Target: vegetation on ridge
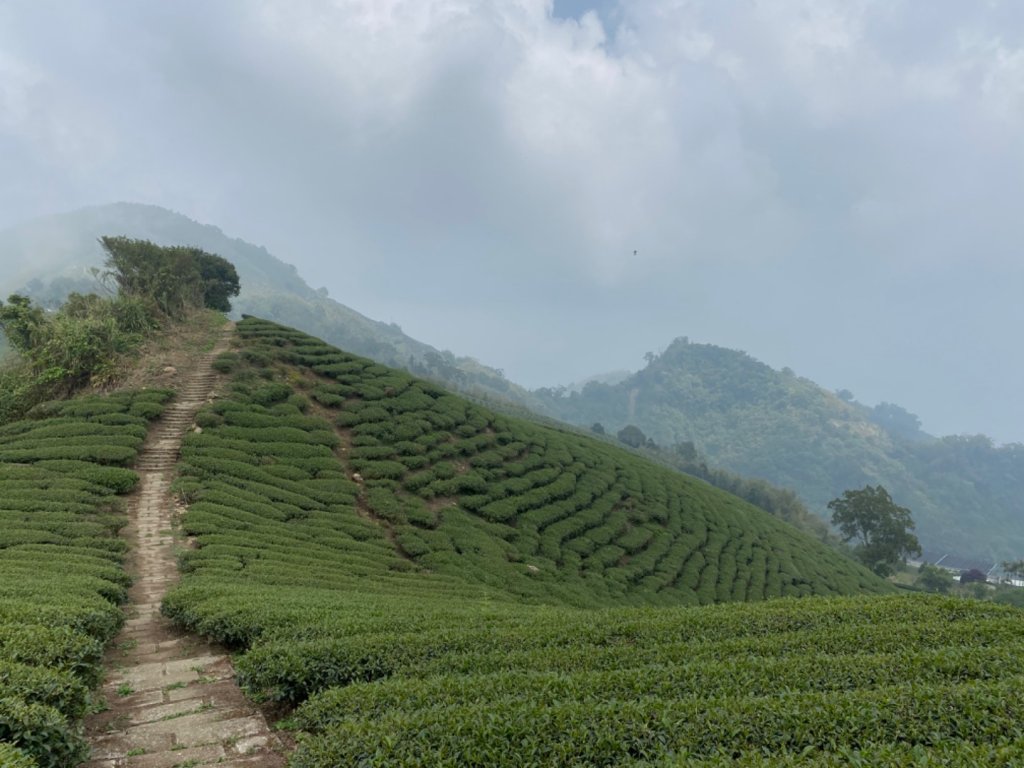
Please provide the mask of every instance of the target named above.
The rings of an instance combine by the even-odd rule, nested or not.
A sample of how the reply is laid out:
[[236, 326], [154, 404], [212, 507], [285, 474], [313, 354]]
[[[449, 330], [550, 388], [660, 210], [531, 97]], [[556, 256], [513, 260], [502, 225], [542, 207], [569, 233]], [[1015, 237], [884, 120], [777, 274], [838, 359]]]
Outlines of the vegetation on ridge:
[[[406, 374], [336, 350], [301, 333], [250, 318], [239, 325], [247, 369], [235, 378], [235, 394], [214, 405], [201, 434], [186, 438], [182, 473], [202, 479], [222, 478], [238, 471], [265, 486], [276, 484], [303, 496], [302, 481], [321, 479], [305, 460], [332, 462], [347, 475], [332, 482], [338, 505], [348, 503], [350, 517], [362, 511], [393, 541], [395, 552], [411, 566], [488, 585], [521, 599], [582, 605], [634, 603], [694, 604], [789, 595], [832, 594], [884, 590], [883, 583], [849, 560], [736, 499], [700, 482], [637, 459], [621, 449], [588, 438], [495, 414]], [[202, 502], [186, 518], [188, 529], [199, 534], [208, 509]], [[301, 412], [308, 397], [318, 408]], [[329, 420], [310, 421], [317, 412]]]
[[883, 486], [867, 486], [860, 490], [847, 490], [841, 496], [829, 502], [828, 506], [833, 512], [832, 521], [842, 533], [844, 542], [856, 541], [853, 551], [857, 558], [878, 575], [885, 577], [891, 575], [897, 567], [905, 565], [907, 555], [921, 555], [921, 549], [917, 538], [911, 532], [915, 526], [909, 509], [896, 505]]
[[[39, 263], [38, 271], [10, 285], [48, 309], [57, 309], [71, 292], [94, 290], [95, 282], [87, 270], [103, 257], [96, 240], [109, 231], [117, 231], [162, 244], [188, 243], [228, 258], [238, 270], [243, 288], [234, 304], [237, 310], [300, 329], [348, 351], [444, 384], [473, 398], [485, 406], [526, 418], [556, 415], [541, 393], [531, 393], [506, 379], [502, 372], [471, 359], [443, 351], [409, 337], [395, 324], [374, 321], [329, 297], [326, 289], [314, 290], [301, 279], [294, 267], [281, 262], [263, 248], [224, 235], [218, 228], [201, 224], [156, 206], [122, 203], [80, 210], [47, 219], [40, 225], [27, 225], [0, 235], [0, 252], [13, 261]], [[693, 475], [738, 496], [824, 541], [829, 537], [829, 528], [820, 516], [809, 512], [793, 492], [775, 487], [765, 481], [726, 471], [709, 463], [690, 443], [682, 453], [670, 446], [660, 450], [641, 450], [648, 458]], [[60, 242], [59, 249], [49, 245], [53, 241]]]
[[43, 400], [68, 395], [88, 385], [107, 385], [114, 379], [125, 357], [168, 318], [180, 319], [185, 313], [206, 307], [226, 312], [230, 307], [230, 297], [239, 293], [238, 277], [233, 266], [220, 257], [192, 248], [156, 246], [152, 243], [120, 237], [103, 237], [103, 244], [108, 254], [106, 275], [118, 285], [118, 294], [110, 298], [72, 293], [58, 310], [50, 313], [20, 294], [11, 295], [6, 304], [0, 300], [0, 334], [19, 353], [16, 359], [0, 368], [0, 423], [19, 416]]

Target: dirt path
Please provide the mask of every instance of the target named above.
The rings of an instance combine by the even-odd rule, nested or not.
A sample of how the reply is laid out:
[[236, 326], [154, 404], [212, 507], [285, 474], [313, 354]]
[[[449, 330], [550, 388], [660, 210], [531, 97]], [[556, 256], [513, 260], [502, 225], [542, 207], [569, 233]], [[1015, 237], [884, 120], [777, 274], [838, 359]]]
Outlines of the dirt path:
[[285, 765], [280, 745], [262, 714], [246, 700], [234, 682], [234, 673], [227, 653], [181, 631], [160, 615], [160, 603], [166, 591], [178, 578], [172, 524], [175, 507], [169, 489], [182, 439], [198, 410], [210, 398], [215, 379], [210, 362], [228, 347], [232, 328], [223, 331], [213, 352], [196, 357], [192, 371], [178, 371], [177, 395], [150, 434], [135, 466], [142, 480], [128, 501], [130, 522], [123, 533], [133, 543], [130, 567], [136, 580], [130, 592], [129, 619], [107, 655], [108, 676], [102, 691], [110, 708], [87, 719], [86, 730], [94, 751], [86, 768], [180, 768], [206, 765], [278, 768]]

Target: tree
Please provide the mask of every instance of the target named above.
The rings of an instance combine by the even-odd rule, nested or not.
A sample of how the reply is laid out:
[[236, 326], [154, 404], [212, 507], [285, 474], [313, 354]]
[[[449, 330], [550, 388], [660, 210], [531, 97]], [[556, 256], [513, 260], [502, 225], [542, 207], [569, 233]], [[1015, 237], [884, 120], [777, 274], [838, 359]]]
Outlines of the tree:
[[100, 242], [108, 255], [105, 265], [123, 297], [142, 297], [154, 301], [161, 312], [167, 316], [180, 317], [190, 308], [206, 307], [222, 311], [230, 311], [230, 297], [238, 295], [240, 288], [238, 275], [233, 265], [225, 259], [193, 247], [177, 246], [164, 247], [145, 240], [138, 240], [120, 236], [100, 238]]
[[20, 352], [25, 353], [40, 343], [41, 337], [49, 321], [42, 309], [34, 305], [30, 299], [22, 295], [13, 294], [9, 296], [7, 305], [0, 301], [0, 329], [7, 338], [11, 346]]
[[605, 435], [606, 431], [603, 425], [599, 422], [595, 422], [591, 427], [591, 431], [595, 434], [601, 435]]
[[921, 550], [918, 540], [911, 532], [915, 526], [909, 509], [896, 505], [886, 489], [880, 485], [875, 487], [867, 486], [861, 490], [846, 490], [841, 497], [829, 501], [828, 508], [833, 511], [832, 523], [838, 527], [845, 542], [855, 541], [854, 554], [860, 561], [877, 574], [884, 577], [893, 573], [895, 566], [905, 561], [907, 555], [920, 554]]
[[230, 312], [231, 308], [230, 298], [238, 295], [240, 291], [239, 277], [233, 264], [220, 256], [208, 253], [196, 248], [190, 249], [195, 260], [204, 288], [204, 306], [208, 308], [223, 312]]
[[618, 440], [628, 446], [635, 448], [639, 448], [645, 445], [647, 441], [646, 435], [636, 425], [627, 425], [616, 434]]
[[952, 574], [945, 570], [937, 566], [924, 563], [919, 567], [919, 574], [914, 584], [928, 592], [939, 593], [943, 594], [948, 593], [954, 582]]

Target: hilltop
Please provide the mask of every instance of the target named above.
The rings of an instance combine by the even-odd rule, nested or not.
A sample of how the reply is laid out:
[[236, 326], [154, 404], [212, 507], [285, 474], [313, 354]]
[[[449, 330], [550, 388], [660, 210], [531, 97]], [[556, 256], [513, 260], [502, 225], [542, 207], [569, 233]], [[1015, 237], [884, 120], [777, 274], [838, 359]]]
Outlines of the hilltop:
[[0, 232], [0, 259], [11, 268], [0, 276], [0, 295], [21, 291], [46, 308], [57, 308], [71, 291], [90, 293], [101, 289], [89, 269], [101, 267], [105, 256], [97, 240], [103, 236], [122, 235], [166, 246], [189, 245], [220, 255], [235, 265], [242, 283], [242, 292], [233, 302], [235, 314], [251, 313], [303, 329], [358, 354], [446, 382], [450, 386], [487, 397], [512, 398], [527, 404], [533, 400], [527, 391], [507, 381], [499, 371], [468, 357], [460, 357], [407, 336], [397, 325], [375, 321], [328, 296], [326, 289], [314, 289], [301, 278], [295, 267], [276, 258], [264, 248], [224, 234], [220, 229], [157, 206], [132, 203], [115, 203], [46, 217]]
[[873, 408], [857, 403], [849, 392], [832, 393], [787, 369], [778, 371], [740, 351], [678, 339], [640, 371], [616, 383], [591, 382], [578, 392], [537, 391], [550, 413], [569, 422], [588, 426], [598, 421], [612, 433], [631, 423], [664, 448], [682, 445], [696, 450], [718, 467], [796, 490], [811, 508], [824, 515], [826, 503], [846, 489], [881, 483], [913, 512], [918, 534], [931, 560], [948, 553], [989, 568], [996, 561], [1014, 558], [1024, 551], [1024, 523], [1018, 501], [1024, 491], [1024, 449], [1021, 445], [996, 446], [984, 436], [936, 438], [922, 431], [915, 415], [887, 402]]

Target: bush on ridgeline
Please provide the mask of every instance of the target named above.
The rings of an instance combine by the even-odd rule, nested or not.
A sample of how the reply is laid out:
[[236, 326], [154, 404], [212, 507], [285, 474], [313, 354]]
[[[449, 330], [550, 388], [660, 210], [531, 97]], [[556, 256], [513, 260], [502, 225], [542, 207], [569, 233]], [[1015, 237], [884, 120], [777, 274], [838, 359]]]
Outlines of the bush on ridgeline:
[[122, 295], [146, 297], [155, 302], [161, 312], [171, 317], [180, 317], [190, 309], [204, 307], [226, 312], [231, 310], [230, 298], [238, 295], [240, 288], [239, 279], [234, 266], [223, 258], [194, 247], [177, 246], [163, 247], [148, 241], [119, 237], [102, 237], [100, 241], [108, 256], [106, 262], [107, 274], [114, 279]]
[[105, 385], [114, 380], [120, 361], [167, 318], [179, 319], [196, 309], [230, 310], [230, 298], [239, 294], [239, 278], [232, 263], [194, 247], [162, 247], [147, 241], [118, 237], [105, 237], [100, 240], [108, 255], [105, 276], [118, 286], [118, 294], [111, 298], [73, 293], [59, 310], [50, 313], [18, 293], [0, 304], [0, 331], [17, 354], [0, 372], [0, 423], [22, 415], [32, 406], [47, 399], [66, 396], [88, 385]]
[[647, 442], [647, 437], [639, 428], [634, 425], [628, 425], [617, 432], [616, 436], [621, 443], [633, 448], [638, 448], [644, 446]]

